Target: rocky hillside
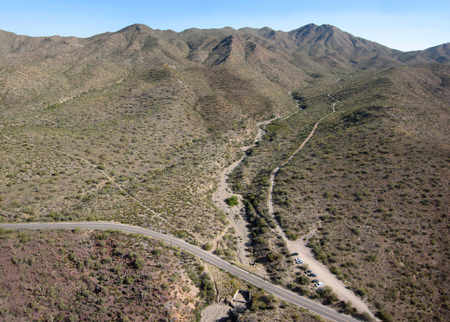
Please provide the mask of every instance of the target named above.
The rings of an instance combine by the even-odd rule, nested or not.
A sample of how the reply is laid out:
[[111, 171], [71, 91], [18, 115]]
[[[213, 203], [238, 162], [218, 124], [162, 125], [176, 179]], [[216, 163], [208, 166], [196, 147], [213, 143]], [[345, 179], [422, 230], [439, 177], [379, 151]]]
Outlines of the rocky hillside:
[[151, 240], [114, 233], [80, 231], [66, 232], [10, 232], [0, 231], [0, 268], [2, 272], [0, 295], [0, 318], [4, 321], [19, 321], [34, 320], [67, 321], [109, 320], [118, 321], [153, 321], [166, 320], [191, 321], [195, 320], [195, 310], [202, 301], [201, 290], [194, 282], [202, 278], [196, 267], [200, 265], [196, 259], [163, 246]]

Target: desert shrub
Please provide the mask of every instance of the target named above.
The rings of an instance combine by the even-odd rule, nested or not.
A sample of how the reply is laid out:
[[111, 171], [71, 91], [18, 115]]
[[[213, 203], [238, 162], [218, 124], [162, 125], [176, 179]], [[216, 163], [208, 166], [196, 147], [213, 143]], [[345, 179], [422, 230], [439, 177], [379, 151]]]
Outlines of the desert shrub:
[[131, 276], [125, 276], [127, 277], [123, 278], [123, 284], [128, 285], [129, 285], [133, 284], [134, 280], [135, 279]]
[[353, 316], [358, 319], [362, 321], [373, 321], [372, 317], [366, 312], [362, 313], [354, 313]]
[[309, 284], [310, 281], [306, 276], [302, 275], [298, 277], [297, 277], [296, 281], [298, 284], [305, 285]]
[[237, 196], [232, 196], [226, 199], [225, 200], [226, 204], [231, 207], [233, 206], [237, 206], [239, 204]]
[[262, 291], [258, 291], [253, 294], [252, 295], [250, 309], [253, 311], [261, 310], [274, 309], [274, 304], [275, 306], [276, 302], [275, 298], [271, 295], [267, 295]]
[[296, 240], [298, 239], [298, 235], [297, 233], [290, 230], [286, 232], [286, 237], [290, 240]]
[[326, 286], [326, 287], [319, 288], [317, 291], [318, 295], [323, 299], [323, 303], [326, 304], [331, 304], [337, 301], [338, 300], [336, 296], [330, 287]]
[[208, 304], [213, 302], [214, 301], [215, 293], [214, 287], [212, 282], [208, 275], [204, 273], [200, 275], [200, 285], [199, 285], [201, 297], [202, 296]]
[[268, 253], [266, 257], [269, 262], [276, 262], [280, 260], [281, 259], [281, 255], [275, 252], [271, 252], [269, 253]]
[[202, 247], [204, 250], [208, 251], [212, 249], [212, 247], [211, 243], [205, 243]]
[[153, 256], [159, 257], [161, 254], [161, 250], [159, 249], [153, 249], [151, 252]]
[[363, 289], [357, 289], [355, 292], [358, 296], [363, 297], [364, 297], [366, 293], [365, 292]]
[[292, 95], [292, 98], [298, 102], [303, 102], [305, 99], [306, 98], [302, 96], [299, 91], [293, 91], [291, 95]]
[[381, 310], [376, 313], [376, 317], [377, 317], [381, 320], [385, 322], [389, 322], [394, 321], [392, 316], [389, 312], [382, 310]]
[[144, 267], [144, 262], [142, 258], [138, 257], [136, 257], [132, 262], [132, 267], [135, 269], [142, 269], [143, 265]]

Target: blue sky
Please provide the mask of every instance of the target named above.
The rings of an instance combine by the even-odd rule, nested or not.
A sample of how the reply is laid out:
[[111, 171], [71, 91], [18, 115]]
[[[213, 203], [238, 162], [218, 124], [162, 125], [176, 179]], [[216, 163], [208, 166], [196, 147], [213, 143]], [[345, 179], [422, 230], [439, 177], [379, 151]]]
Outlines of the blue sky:
[[191, 27], [212, 28], [227, 26], [238, 28], [246, 26], [255, 27], [268, 26], [278, 30], [288, 31], [312, 22], [318, 24], [331, 24], [355, 35], [401, 50], [415, 50], [422, 49], [450, 41], [450, 0], [425, 1], [385, 0], [360, 1], [330, 0], [326, 1], [316, 0], [289, 0], [207, 1], [190, 0], [186, 1], [165, 0], [161, 1], [85, 0], [18, 0], [12, 1], [0, 0], [0, 29], [33, 36], [52, 35], [74, 36], [85, 37], [107, 31], [115, 31], [134, 23], [142, 23], [156, 29], [169, 29], [180, 31]]

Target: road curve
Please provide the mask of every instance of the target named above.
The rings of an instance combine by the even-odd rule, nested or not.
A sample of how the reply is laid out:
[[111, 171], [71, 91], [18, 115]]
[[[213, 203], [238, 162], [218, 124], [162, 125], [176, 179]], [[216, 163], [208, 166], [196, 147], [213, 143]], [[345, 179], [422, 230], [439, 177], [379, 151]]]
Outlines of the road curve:
[[221, 269], [226, 272], [270, 293], [287, 302], [309, 310], [329, 320], [340, 322], [359, 321], [351, 317], [340, 313], [334, 310], [279, 286], [273, 284], [222, 259], [212, 254], [173, 236], [161, 233], [145, 228], [118, 223], [112, 222], [58, 222], [54, 223], [30, 223], [0, 224], [0, 228], [12, 230], [68, 230], [77, 229], [100, 230], [112, 230], [127, 233], [138, 234], [162, 241], [174, 247], [177, 247], [200, 258], [204, 261]]

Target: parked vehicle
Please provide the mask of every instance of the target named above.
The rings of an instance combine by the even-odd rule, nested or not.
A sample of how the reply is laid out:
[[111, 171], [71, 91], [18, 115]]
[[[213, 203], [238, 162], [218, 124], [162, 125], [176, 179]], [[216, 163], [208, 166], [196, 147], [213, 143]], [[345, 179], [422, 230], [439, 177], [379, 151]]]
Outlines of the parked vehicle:
[[296, 257], [298, 258], [295, 258], [295, 264], [303, 264], [304, 263], [303, 259], [300, 258], [300, 257]]
[[314, 287], [319, 288], [323, 287], [324, 285], [324, 283], [319, 281], [320, 282], [314, 283]]

